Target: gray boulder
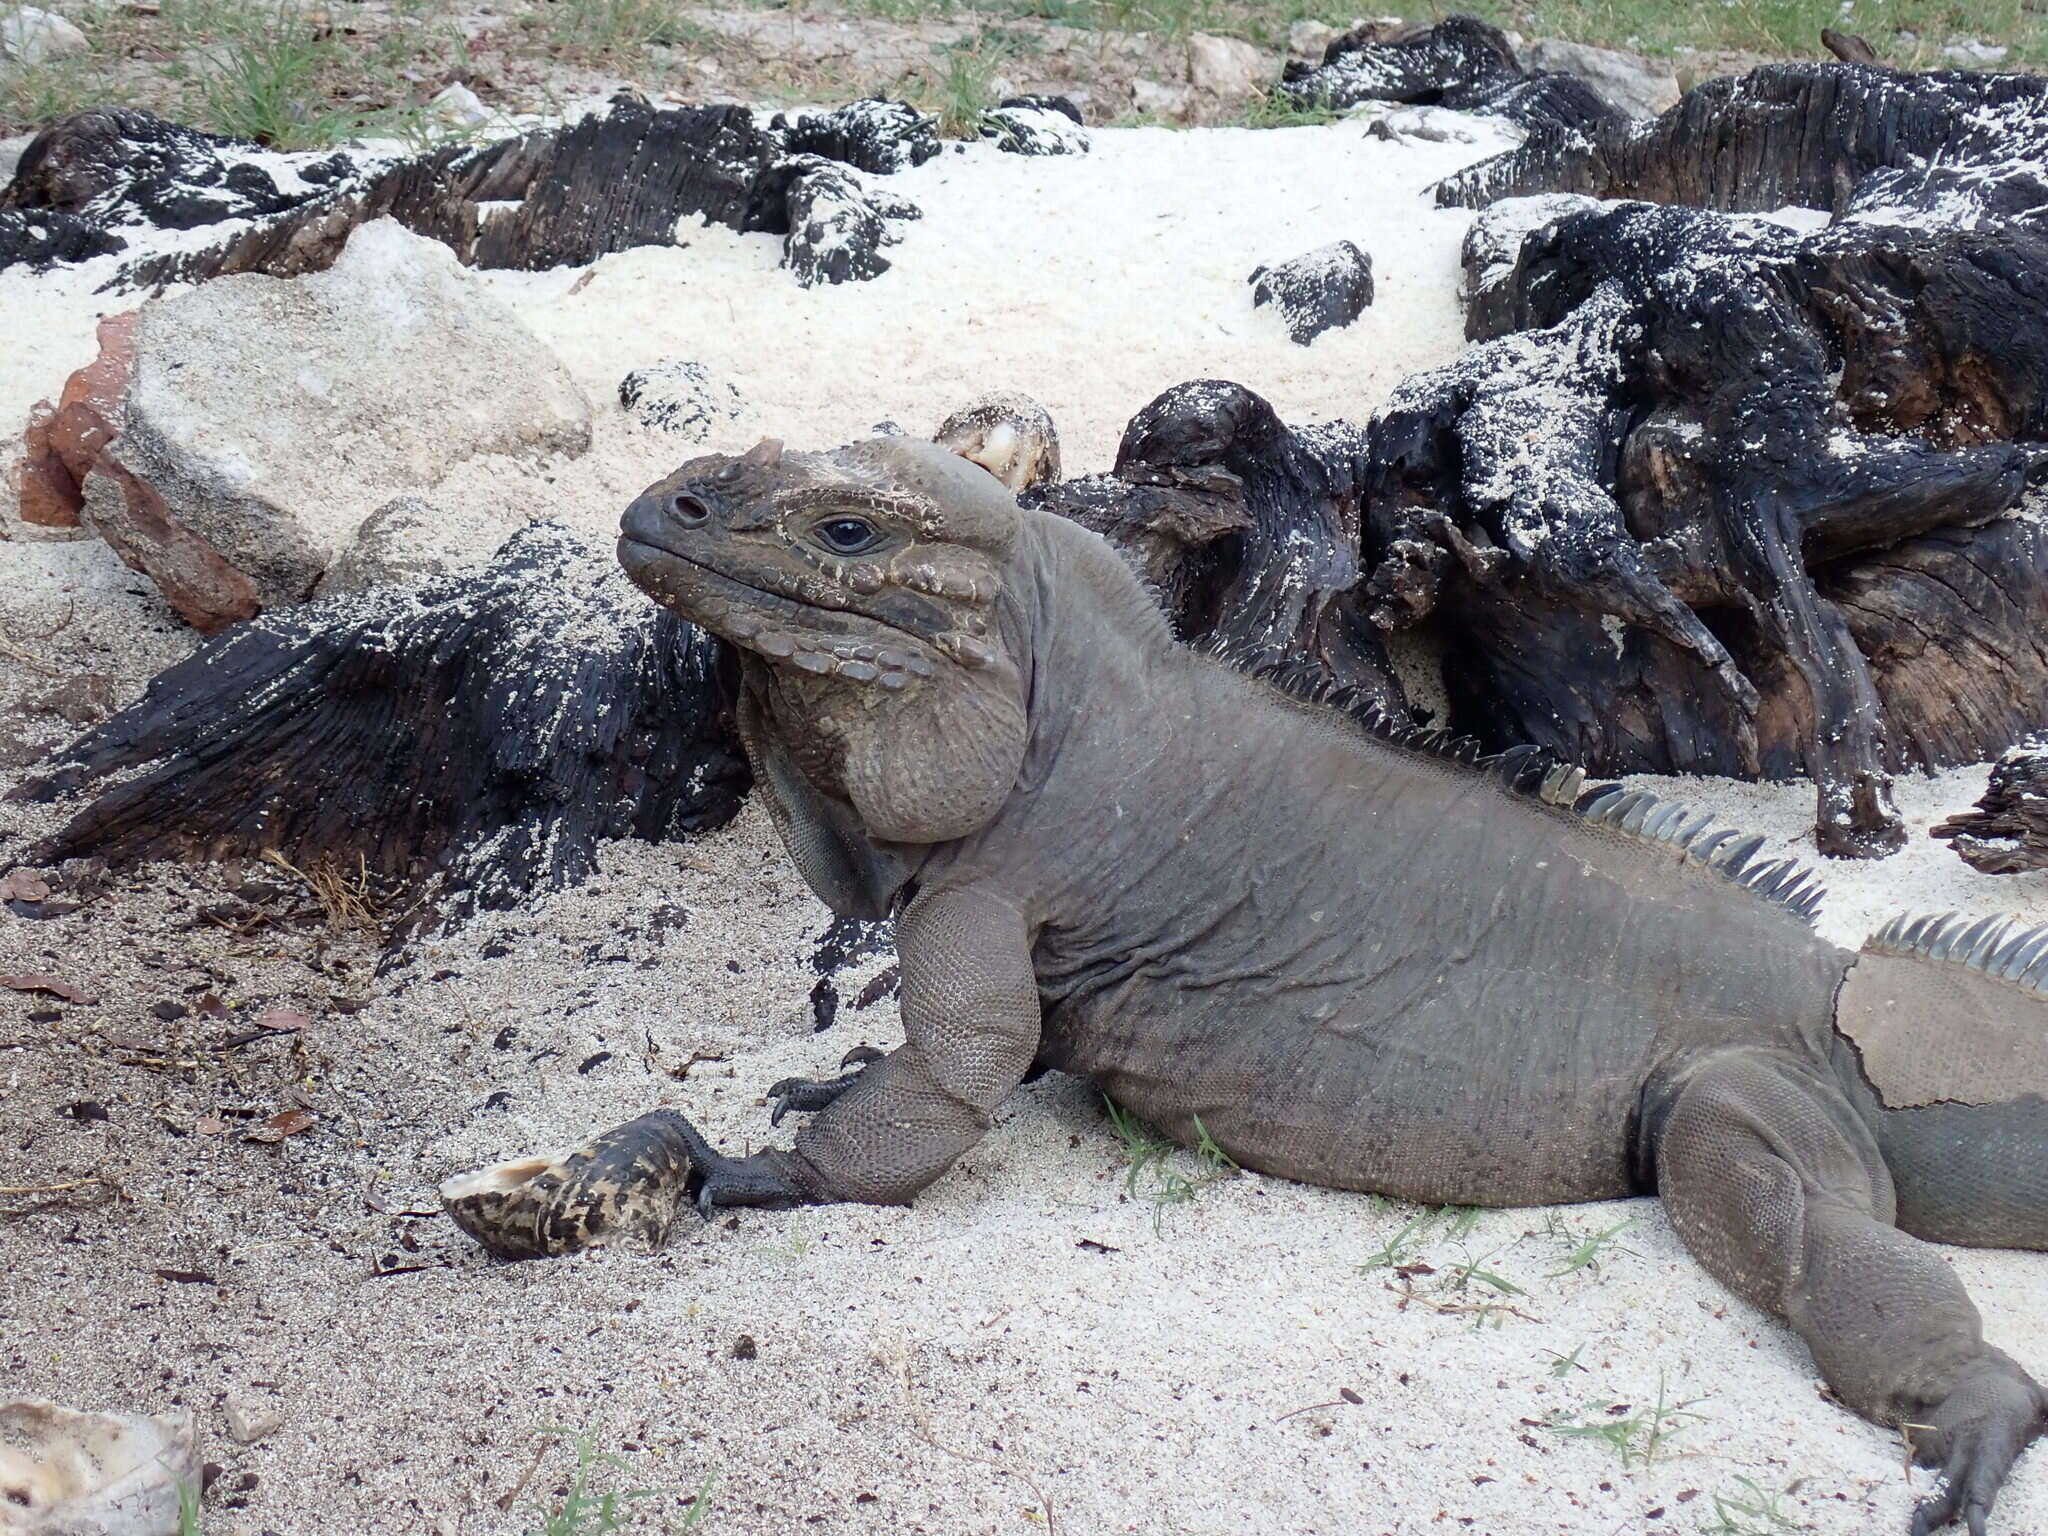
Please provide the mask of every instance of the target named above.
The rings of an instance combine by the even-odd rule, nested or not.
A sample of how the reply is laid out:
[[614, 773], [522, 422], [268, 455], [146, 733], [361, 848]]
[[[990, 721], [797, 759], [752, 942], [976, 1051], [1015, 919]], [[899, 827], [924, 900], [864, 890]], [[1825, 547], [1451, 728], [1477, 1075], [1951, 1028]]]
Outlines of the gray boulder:
[[140, 311], [120, 432], [101, 451], [85, 478], [83, 520], [132, 566], [149, 574], [180, 614], [207, 632], [266, 608], [305, 600], [373, 510], [404, 493], [429, 489], [455, 466], [478, 455], [577, 456], [590, 446], [590, 407], [557, 358], [444, 247], [385, 220], [362, 226], [329, 271], [287, 280], [252, 274], [226, 277], [149, 303]]
[[1636, 54], [1557, 40], [1539, 40], [1518, 49], [1520, 61], [1527, 70], [1556, 71], [1582, 80], [1611, 105], [1633, 117], [1653, 117], [1677, 103], [1681, 93], [1675, 74]]

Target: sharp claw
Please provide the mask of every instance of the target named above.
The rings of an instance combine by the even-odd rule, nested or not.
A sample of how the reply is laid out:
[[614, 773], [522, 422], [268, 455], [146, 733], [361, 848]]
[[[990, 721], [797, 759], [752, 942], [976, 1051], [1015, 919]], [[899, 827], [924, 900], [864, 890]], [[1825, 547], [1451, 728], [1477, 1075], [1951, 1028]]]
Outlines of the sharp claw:
[[855, 1065], [864, 1065], [884, 1059], [887, 1053], [875, 1047], [867, 1045], [859, 1045], [849, 1050], [842, 1059], [839, 1065], [842, 1070]]

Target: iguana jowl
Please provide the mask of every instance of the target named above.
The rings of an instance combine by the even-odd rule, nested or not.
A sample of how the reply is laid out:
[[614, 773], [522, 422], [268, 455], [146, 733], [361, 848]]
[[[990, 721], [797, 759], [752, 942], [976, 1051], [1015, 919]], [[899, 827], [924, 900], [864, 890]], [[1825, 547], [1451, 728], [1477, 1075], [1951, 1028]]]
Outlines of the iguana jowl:
[[1806, 875], [1676, 807], [1613, 789], [1572, 800], [1578, 777], [1523, 749], [1477, 763], [1287, 696], [1179, 647], [1137, 579], [1101, 539], [1059, 518], [1022, 509], [988, 473], [932, 445], [887, 438], [817, 455], [758, 449], [689, 462], [627, 510], [619, 557], [652, 597], [731, 641], [742, 654], [741, 732], [774, 820], [804, 878], [837, 913], [897, 917], [905, 1044], [840, 1083], [781, 1085], [782, 1106], [817, 1110], [789, 1150], [725, 1159], [679, 1118], [703, 1206], [908, 1201], [984, 1135], [996, 1106], [1037, 1063], [1093, 1077], [1117, 1101], [1185, 1139], [1200, 1125], [1242, 1166], [1331, 1186], [1460, 1204], [1552, 1203], [1658, 1191], [1687, 1247], [1723, 1283], [1793, 1324], [1841, 1399], [1872, 1420], [1910, 1427], [1915, 1453], [1948, 1474], [1913, 1529], [1964, 1519], [1977, 1532], [2015, 1457], [2043, 1428], [2048, 1396], [2011, 1358], [1983, 1341], [1974, 1305], [1926, 1239], [2048, 1248], [2047, 931], [1939, 919], [1892, 926], [1857, 955], [1823, 942], [1806, 923], [1819, 894]]

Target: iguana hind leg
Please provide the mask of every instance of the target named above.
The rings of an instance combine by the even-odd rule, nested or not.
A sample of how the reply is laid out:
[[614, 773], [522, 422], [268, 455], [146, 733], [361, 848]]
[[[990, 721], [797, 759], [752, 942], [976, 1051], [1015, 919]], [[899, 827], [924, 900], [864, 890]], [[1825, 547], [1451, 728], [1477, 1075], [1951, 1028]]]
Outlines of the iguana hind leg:
[[1826, 1070], [1772, 1050], [1737, 1047], [1683, 1065], [1648, 1095], [1643, 1124], [1660, 1194], [1682, 1240], [1702, 1265], [1742, 1297], [1785, 1318], [1806, 1341], [1825, 1380], [1847, 1405], [1871, 1420], [1905, 1429], [1919, 1461], [1943, 1469], [1945, 1487], [1914, 1514], [1915, 1536], [1962, 1518], [1976, 1536], [2015, 1458], [2048, 1422], [2048, 1396], [2011, 1358], [1983, 1340], [1978, 1312], [1940, 1254], [1893, 1225], [1896, 1193], [1875, 1139]]

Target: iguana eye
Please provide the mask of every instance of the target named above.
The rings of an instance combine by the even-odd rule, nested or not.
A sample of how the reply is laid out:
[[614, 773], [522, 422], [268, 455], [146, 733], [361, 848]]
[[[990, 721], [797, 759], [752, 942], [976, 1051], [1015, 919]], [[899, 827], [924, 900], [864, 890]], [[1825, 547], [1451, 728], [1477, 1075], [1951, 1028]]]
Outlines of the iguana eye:
[[841, 517], [829, 520], [817, 526], [815, 533], [826, 546], [836, 553], [844, 555], [857, 554], [869, 548], [878, 541], [880, 536], [872, 524], [862, 519], [853, 517]]

